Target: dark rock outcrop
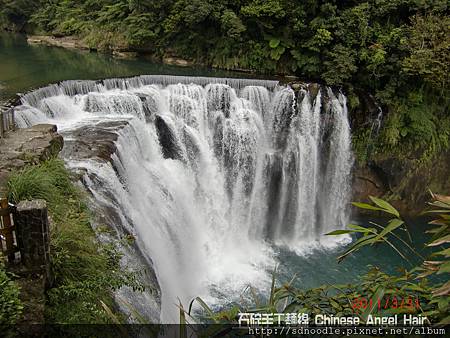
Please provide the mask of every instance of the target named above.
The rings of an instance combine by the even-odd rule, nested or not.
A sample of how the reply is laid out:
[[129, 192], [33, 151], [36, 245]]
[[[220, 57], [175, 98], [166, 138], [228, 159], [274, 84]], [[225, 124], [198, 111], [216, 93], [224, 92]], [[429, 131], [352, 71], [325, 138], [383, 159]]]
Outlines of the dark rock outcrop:
[[75, 158], [79, 160], [86, 159], [90, 159], [94, 158], [104, 162], [109, 162], [111, 159], [111, 155], [116, 152], [116, 146], [115, 142], [118, 138], [118, 132], [126, 126], [129, 122], [125, 121], [106, 121], [100, 122], [94, 125], [82, 126], [64, 134], [66, 140], [63, 152], [64, 157], [69, 158]]
[[365, 165], [356, 165], [354, 172], [353, 195], [352, 200], [364, 202], [368, 201], [368, 196], [373, 196], [385, 198], [389, 198], [390, 202], [403, 214], [418, 214], [426, 207], [426, 203], [430, 198], [429, 191], [440, 194], [447, 194], [450, 190], [450, 177], [449, 173], [450, 163], [450, 151], [446, 151], [427, 161], [421, 162], [415, 159], [401, 159], [389, 157], [381, 159], [373, 159]]
[[360, 202], [361, 201], [367, 202], [369, 196], [381, 197], [389, 191], [389, 189], [382, 177], [382, 173], [376, 171], [366, 165], [359, 166], [357, 165], [354, 171], [353, 176], [353, 185], [352, 183], [353, 193], [352, 200]]
[[155, 125], [157, 130], [159, 141], [164, 157], [177, 160], [182, 160], [182, 152], [173, 131], [163, 118], [159, 115], [156, 115], [155, 121]]

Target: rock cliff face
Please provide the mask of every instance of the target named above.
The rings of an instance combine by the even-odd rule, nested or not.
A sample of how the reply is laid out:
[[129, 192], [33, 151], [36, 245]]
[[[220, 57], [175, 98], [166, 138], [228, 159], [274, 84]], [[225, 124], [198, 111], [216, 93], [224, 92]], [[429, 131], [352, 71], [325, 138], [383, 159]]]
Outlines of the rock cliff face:
[[11, 173], [20, 169], [29, 164], [36, 164], [58, 154], [63, 147], [64, 142], [62, 136], [57, 133], [57, 129], [55, 125], [47, 124], [39, 124], [29, 128], [19, 129], [14, 132], [7, 132], [4, 138], [0, 138], [0, 194], [2, 198], [6, 191], [6, 185], [8, 178]]
[[430, 198], [429, 191], [440, 194], [447, 194], [450, 190], [450, 177], [449, 173], [450, 163], [450, 151], [445, 151], [434, 158], [425, 162], [421, 162], [415, 159], [399, 159], [386, 156], [382, 158], [373, 158], [364, 165], [357, 165], [354, 170], [353, 201], [367, 201], [369, 195], [380, 197], [390, 197], [393, 205], [399, 209], [402, 213], [411, 214], [415, 214], [419, 213], [426, 207], [426, 203]]
[[369, 167], [364, 165], [365, 166], [357, 166], [353, 176], [353, 201], [359, 201], [366, 200], [370, 196], [374, 196], [379, 197], [385, 194], [389, 190], [386, 186], [384, 181]]
[[[446, 150], [436, 154], [433, 158], [426, 160], [421, 159], [422, 155], [420, 151], [413, 153], [403, 153], [401, 158], [396, 154], [387, 152], [369, 155], [364, 164], [356, 164], [354, 170], [353, 201], [368, 201], [368, 196], [372, 195], [388, 199], [396, 208], [404, 214], [414, 215], [419, 213], [426, 207], [426, 203], [430, 198], [429, 190], [439, 194], [448, 194], [450, 190], [450, 177], [449, 173], [450, 163], [450, 151]], [[383, 112], [373, 97], [367, 93], [359, 92], [358, 95], [360, 106], [350, 113], [351, 124], [354, 131], [370, 129], [373, 133], [382, 127], [382, 120], [386, 120], [387, 111]]]

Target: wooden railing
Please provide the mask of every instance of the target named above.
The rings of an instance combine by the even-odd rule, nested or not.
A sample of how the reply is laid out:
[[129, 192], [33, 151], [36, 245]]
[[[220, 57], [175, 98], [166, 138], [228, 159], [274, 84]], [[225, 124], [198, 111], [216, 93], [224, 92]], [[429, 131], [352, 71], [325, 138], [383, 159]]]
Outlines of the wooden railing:
[[8, 204], [7, 198], [1, 198], [0, 201], [0, 251], [8, 257], [8, 261], [13, 262], [15, 257], [15, 254], [18, 250], [16, 243], [15, 225], [14, 225], [12, 216], [13, 212], [12, 206]]
[[14, 110], [15, 109], [11, 108], [4, 111], [0, 111], [0, 138], [4, 137], [6, 131], [15, 130], [15, 121]]

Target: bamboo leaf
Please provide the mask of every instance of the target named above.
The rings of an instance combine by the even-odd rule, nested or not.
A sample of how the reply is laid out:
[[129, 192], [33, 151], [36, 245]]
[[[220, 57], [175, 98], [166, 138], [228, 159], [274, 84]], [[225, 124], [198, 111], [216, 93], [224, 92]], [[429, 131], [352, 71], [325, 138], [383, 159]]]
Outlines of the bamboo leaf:
[[210, 308], [200, 297], [197, 297], [193, 299], [190, 304], [188, 313], [189, 315], [191, 314], [192, 306], [195, 300], [196, 301], [200, 304], [200, 305], [207, 313], [210, 318], [211, 319], [215, 322], [217, 323], [217, 319], [216, 321], [213, 311]]
[[444, 213], [450, 213], [450, 209], [435, 209], [433, 210], [426, 211], [422, 214], [429, 214], [442, 213], [446, 214]]
[[274, 298], [275, 284], [277, 269], [277, 267], [275, 267], [275, 268], [272, 275], [272, 280], [270, 293], [269, 304], [271, 306], [273, 306]]
[[120, 321], [110, 308], [101, 300], [100, 299], [100, 303], [102, 307], [107, 314], [110, 319], [111, 319], [113, 323], [120, 325], [121, 323]]
[[341, 306], [335, 301], [331, 298], [330, 297], [329, 301], [331, 305], [334, 309], [338, 309], [337, 310], [341, 308]]
[[426, 246], [436, 246], [441, 245], [445, 243], [450, 243], [450, 234], [449, 234], [445, 236], [436, 240]]
[[446, 257], [450, 257], [450, 248], [448, 248], [443, 250], [442, 250], [438, 252], [436, 252], [436, 255], [444, 256]]
[[449, 295], [450, 293], [450, 281], [449, 281], [442, 286], [432, 291], [433, 295], [434, 296], [442, 296]]
[[410, 284], [403, 289], [408, 290], [422, 292], [426, 292], [426, 290], [420, 286], [416, 284]]
[[126, 337], [130, 337], [130, 336], [127, 331], [123, 326], [120, 320], [119, 319], [107, 305], [101, 300], [100, 299], [100, 303], [107, 315], [111, 320], [118, 328], [121, 333], [121, 336]]
[[389, 233], [393, 231], [399, 227], [400, 226], [404, 224], [404, 221], [401, 220], [397, 218], [398, 219], [392, 219], [388, 224], [377, 236], [375, 240], [376, 241], [384, 237]]
[[441, 326], [449, 325], [450, 323], [450, 316], [448, 316], [442, 320], [436, 325]]
[[433, 193], [430, 189], [429, 191], [433, 199], [435, 199], [437, 201], [448, 204], [450, 207], [450, 196], [442, 195]]
[[334, 236], [339, 235], [351, 233], [358, 232], [354, 230], [337, 230], [324, 234], [327, 235]]
[[441, 227], [437, 228], [435, 228], [425, 231], [427, 233], [436, 234], [436, 236], [440, 236], [437, 234], [444, 232], [448, 227], [448, 225], [444, 224], [430, 222], [429, 224], [438, 225], [442, 225]]
[[341, 255], [337, 258], [338, 260], [338, 262], [340, 262], [347, 256], [351, 253], [359, 249], [364, 246], [368, 245], [374, 242], [375, 235], [369, 235], [362, 237], [357, 241], [347, 250]]
[[375, 291], [372, 297], [372, 301], [370, 302], [370, 306], [367, 306], [367, 307], [364, 311], [361, 316], [364, 320], [365, 321], [367, 321], [368, 316], [372, 313], [377, 306], [378, 304], [378, 300], [382, 299], [385, 293], [385, 289], [383, 286], [379, 286]]
[[374, 229], [372, 228], [367, 228], [359, 225], [353, 224], [349, 224], [348, 227], [349, 228], [358, 232], [367, 233], [373, 232]]
[[441, 265], [438, 272], [436, 273], [440, 274], [445, 273], [450, 273], [450, 261], [447, 262]]
[[396, 217], [400, 217], [400, 215], [398, 211], [389, 203], [388, 202], [381, 199], [373, 196], [369, 196], [369, 197], [372, 201], [374, 203], [381, 208], [386, 212], [395, 215]]
[[359, 208], [363, 209], [379, 211], [383, 211], [384, 209], [378, 207], [365, 203], [356, 202], [352, 202], [352, 205]]
[[179, 301], [179, 305], [180, 323], [180, 338], [187, 338], [187, 328], [186, 323], [187, 325], [186, 314], [182, 304], [180, 300]]
[[450, 204], [447, 202], [437, 200], [431, 203], [430, 204], [430, 205], [442, 208], [449, 209], [450, 209]]

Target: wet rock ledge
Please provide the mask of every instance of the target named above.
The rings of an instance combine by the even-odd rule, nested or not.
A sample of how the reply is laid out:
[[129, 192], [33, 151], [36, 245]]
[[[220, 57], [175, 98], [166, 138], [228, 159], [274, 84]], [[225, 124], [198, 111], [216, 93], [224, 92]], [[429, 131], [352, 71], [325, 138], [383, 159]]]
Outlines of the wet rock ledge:
[[65, 37], [60, 37], [58, 38], [53, 36], [39, 35], [34, 36], [28, 36], [27, 40], [29, 44], [41, 44], [71, 49], [81, 49], [88, 50], [89, 46], [81, 41], [81, 40], [71, 36]]

